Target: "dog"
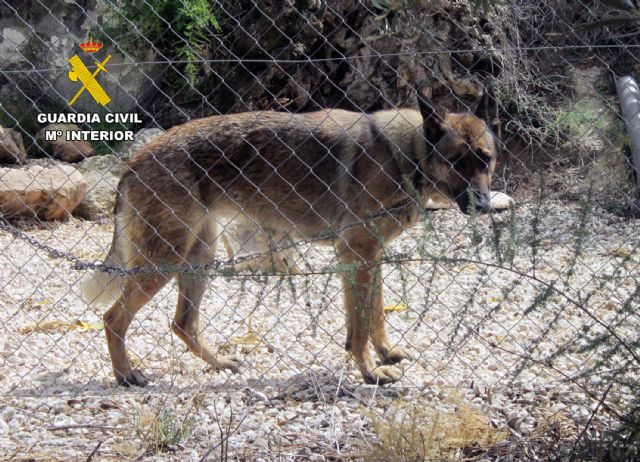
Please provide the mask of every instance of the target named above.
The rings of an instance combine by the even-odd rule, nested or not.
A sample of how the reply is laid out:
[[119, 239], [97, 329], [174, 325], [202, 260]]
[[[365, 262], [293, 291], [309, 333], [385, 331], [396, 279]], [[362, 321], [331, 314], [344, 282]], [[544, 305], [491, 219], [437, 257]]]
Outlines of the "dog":
[[[324, 235], [322, 243], [334, 246], [341, 264], [352, 269], [342, 274], [346, 323], [346, 350], [350, 352], [366, 383], [383, 384], [400, 380], [402, 373], [394, 364], [411, 357], [403, 347], [391, 343], [385, 330], [381, 276], [378, 263], [385, 246], [418, 221], [424, 199], [437, 190], [455, 201], [464, 213], [489, 209], [489, 188], [496, 161], [500, 131], [498, 108], [492, 90], [486, 89], [473, 110], [454, 114], [432, 104], [428, 92], [417, 92], [419, 109], [382, 110], [368, 114], [332, 109], [297, 114], [270, 111], [238, 113], [194, 120], [173, 128], [140, 149], [128, 163], [128, 169], [118, 184], [113, 241], [104, 264], [124, 268], [157, 268], [157, 271], [129, 272], [123, 275], [96, 271], [83, 281], [83, 298], [92, 305], [116, 300], [104, 315], [106, 338], [115, 376], [118, 384], [144, 386], [149, 382], [141, 371], [133, 368], [125, 348], [125, 335], [134, 316], [171, 279], [176, 276], [180, 293], [171, 330], [185, 343], [190, 351], [216, 369], [238, 370], [240, 359], [218, 353], [204, 340], [200, 327], [200, 304], [207, 285], [206, 279], [170, 269], [186, 265], [202, 265], [214, 260], [219, 217], [241, 215], [259, 227], [292, 240]], [[370, 342], [381, 361], [377, 364], [370, 351]]]

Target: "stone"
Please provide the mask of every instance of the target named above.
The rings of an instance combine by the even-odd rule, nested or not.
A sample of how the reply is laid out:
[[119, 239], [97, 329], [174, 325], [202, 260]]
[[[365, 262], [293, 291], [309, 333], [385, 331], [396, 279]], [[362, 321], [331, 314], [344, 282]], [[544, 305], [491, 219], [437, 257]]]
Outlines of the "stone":
[[[49, 124], [40, 130], [36, 135], [36, 141], [39, 146], [49, 158], [60, 160], [64, 162], [73, 163], [79, 162], [96, 154], [93, 148], [89, 142], [84, 140], [72, 141], [68, 141], [66, 137], [67, 132], [78, 131], [82, 130], [77, 125], [71, 124]], [[54, 131], [59, 133], [55, 141], [46, 140], [45, 133], [49, 131]]]
[[134, 141], [127, 146], [120, 154], [121, 159], [126, 160], [130, 159], [141, 147], [147, 144], [153, 140], [153, 139], [161, 134], [165, 133], [164, 130], [157, 128], [148, 128], [139, 130], [134, 136]]
[[24, 146], [21, 134], [17, 131], [13, 129], [4, 128], [0, 126], [0, 163], [22, 164], [26, 162], [27, 156]]
[[510, 207], [515, 204], [515, 200], [511, 197], [505, 193], [496, 191], [490, 191], [490, 207], [494, 210], [504, 210]]
[[[28, 42], [26, 31], [22, 31], [17, 27], [7, 27], [1, 30], [1, 35], [3, 39], [0, 43], [0, 61], [6, 64], [11, 64], [20, 63], [25, 57], [19, 52], [21, 47]], [[15, 25], [18, 25], [17, 20]]]
[[[457, 208], [457, 204], [453, 201], [447, 198], [442, 194], [436, 192], [428, 197], [425, 204], [425, 209], [434, 210]], [[503, 210], [508, 208], [516, 202], [505, 193], [496, 191], [490, 191], [490, 207], [494, 210]]]
[[117, 186], [122, 175], [125, 171], [126, 167], [124, 162], [115, 155], [105, 155], [103, 156], [95, 156], [87, 159], [77, 165], [78, 170], [82, 173], [88, 184], [88, 189], [89, 193], [86, 198], [86, 203], [82, 205], [80, 212], [82, 218], [91, 219], [99, 218], [103, 214], [112, 214], [115, 205]]
[[6, 217], [13, 217], [17, 216], [34, 217], [44, 220], [66, 220], [84, 198], [88, 189], [87, 183], [80, 172], [71, 166], [62, 164], [55, 164], [50, 166], [32, 165], [19, 168], [0, 167], [0, 213]]
[[425, 202], [425, 209], [432, 210], [436, 210], [454, 208], [458, 206], [455, 203], [440, 193], [435, 192], [428, 196]]

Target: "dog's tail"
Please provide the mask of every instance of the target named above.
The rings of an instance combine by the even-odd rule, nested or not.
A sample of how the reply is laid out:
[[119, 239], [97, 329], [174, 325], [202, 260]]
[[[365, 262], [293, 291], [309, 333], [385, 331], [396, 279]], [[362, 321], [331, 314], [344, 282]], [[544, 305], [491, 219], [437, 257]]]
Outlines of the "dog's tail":
[[[81, 295], [83, 300], [90, 306], [102, 306], [114, 303], [122, 294], [125, 280], [125, 276], [116, 272], [106, 272], [98, 270], [97, 269], [85, 276], [81, 282]], [[111, 247], [104, 261], [104, 265], [116, 268], [122, 268], [125, 261], [123, 257], [123, 239], [119, 225], [120, 193], [114, 210], [115, 222], [115, 228]]]

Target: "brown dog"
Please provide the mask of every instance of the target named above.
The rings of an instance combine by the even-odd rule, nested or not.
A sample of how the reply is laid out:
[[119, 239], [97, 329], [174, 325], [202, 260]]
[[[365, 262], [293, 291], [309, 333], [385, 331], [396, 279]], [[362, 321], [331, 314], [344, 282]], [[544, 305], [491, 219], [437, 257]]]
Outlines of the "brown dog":
[[[123, 277], [97, 272], [84, 281], [83, 296], [91, 304], [115, 298], [115, 303], [104, 315], [105, 329], [115, 377], [120, 384], [143, 386], [148, 382], [140, 371], [133, 369], [125, 349], [125, 334], [135, 314], [174, 276], [178, 278], [179, 296], [172, 331], [187, 344], [189, 350], [215, 368], [238, 369], [238, 359], [216, 353], [204, 340], [199, 325], [199, 306], [208, 282], [204, 278], [171, 271], [172, 266], [204, 264], [214, 259], [218, 219], [240, 213], [266, 231], [292, 240], [335, 232], [324, 242], [335, 246], [341, 263], [354, 269], [343, 274], [347, 332], [346, 349], [351, 352], [367, 383], [385, 383], [399, 380], [402, 371], [390, 365], [409, 357], [404, 348], [390, 344], [385, 331], [381, 276], [377, 264], [384, 246], [417, 221], [422, 208], [421, 201], [436, 190], [454, 199], [465, 213], [473, 206], [482, 212], [489, 206], [489, 188], [497, 154], [498, 108], [490, 91], [486, 91], [474, 113], [451, 113], [435, 109], [423, 94], [418, 97], [420, 111], [409, 109], [379, 111], [369, 115], [341, 110], [324, 110], [312, 113], [254, 112], [208, 117], [183, 124], [154, 139], [134, 156], [118, 187], [113, 243], [105, 263], [129, 269], [137, 267], [157, 268], [157, 273], [138, 273]], [[383, 365], [377, 366], [369, 350], [370, 340]]]

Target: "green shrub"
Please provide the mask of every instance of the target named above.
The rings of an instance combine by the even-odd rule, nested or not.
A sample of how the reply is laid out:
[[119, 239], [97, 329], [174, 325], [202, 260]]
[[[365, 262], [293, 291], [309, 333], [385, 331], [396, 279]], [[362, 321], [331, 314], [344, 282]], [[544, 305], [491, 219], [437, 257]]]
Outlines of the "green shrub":
[[138, 58], [143, 59], [146, 50], [153, 48], [160, 60], [180, 61], [180, 65], [173, 68], [170, 78], [170, 84], [183, 86], [185, 78], [192, 88], [200, 81], [198, 61], [208, 58], [206, 46], [212, 34], [221, 30], [213, 8], [208, 0], [157, 0], [150, 2], [140, 2], [136, 0], [117, 0], [109, 3], [109, 8], [104, 17], [103, 30], [116, 41], [120, 48]]

